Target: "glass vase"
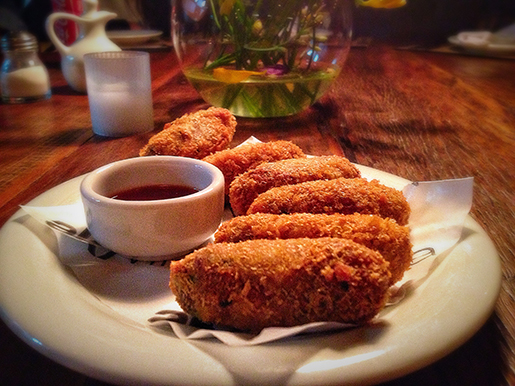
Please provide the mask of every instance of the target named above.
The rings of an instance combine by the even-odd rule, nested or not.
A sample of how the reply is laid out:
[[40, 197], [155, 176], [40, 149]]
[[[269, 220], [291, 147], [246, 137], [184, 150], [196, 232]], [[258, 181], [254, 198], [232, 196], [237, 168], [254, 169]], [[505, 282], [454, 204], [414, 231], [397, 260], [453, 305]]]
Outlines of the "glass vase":
[[295, 114], [309, 107], [325, 94], [340, 72], [349, 52], [352, 34], [352, 18], [353, 0], [172, 0], [172, 34], [174, 47], [185, 76], [206, 102], [214, 106], [228, 108], [235, 116], [250, 117], [277, 117]]

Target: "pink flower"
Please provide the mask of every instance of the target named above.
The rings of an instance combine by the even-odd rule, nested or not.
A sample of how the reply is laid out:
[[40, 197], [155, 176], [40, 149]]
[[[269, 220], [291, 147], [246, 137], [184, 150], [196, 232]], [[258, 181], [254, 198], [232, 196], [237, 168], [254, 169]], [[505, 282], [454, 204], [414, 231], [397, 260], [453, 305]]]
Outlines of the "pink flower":
[[288, 66], [281, 64], [275, 64], [277, 65], [269, 66], [265, 67], [266, 73], [266, 75], [283, 75], [289, 72], [290, 71], [288, 67]]

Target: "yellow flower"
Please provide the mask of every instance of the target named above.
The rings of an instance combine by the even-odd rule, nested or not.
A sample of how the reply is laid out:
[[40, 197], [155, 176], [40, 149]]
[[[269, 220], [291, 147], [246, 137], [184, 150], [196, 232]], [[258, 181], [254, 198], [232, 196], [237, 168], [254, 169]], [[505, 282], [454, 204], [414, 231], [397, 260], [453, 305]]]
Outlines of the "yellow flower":
[[376, 8], [396, 8], [404, 6], [406, 4], [406, 0], [356, 0], [356, 3], [359, 5], [371, 7]]
[[263, 30], [263, 25], [261, 21], [259, 19], [255, 21], [252, 27], [252, 32], [257, 35]]
[[221, 0], [220, 7], [220, 14], [223, 15], [229, 15], [236, 1], [237, 0]]
[[261, 75], [265, 74], [265, 71], [261, 72], [253, 71], [239, 70], [235, 70], [227, 69], [222, 67], [218, 67], [213, 70], [213, 76], [215, 79], [225, 83], [238, 83], [247, 79], [253, 75]]

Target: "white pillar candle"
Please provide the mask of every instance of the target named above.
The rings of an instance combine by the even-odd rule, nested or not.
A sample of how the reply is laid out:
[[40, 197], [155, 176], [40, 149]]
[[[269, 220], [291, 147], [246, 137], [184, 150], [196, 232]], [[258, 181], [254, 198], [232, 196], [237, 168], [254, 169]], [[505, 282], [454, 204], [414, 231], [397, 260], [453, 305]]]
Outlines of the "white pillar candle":
[[90, 107], [93, 132], [99, 135], [113, 137], [119, 137], [151, 131], [154, 127], [153, 120], [153, 111], [149, 54], [145, 52], [129, 51], [121, 51], [119, 52], [103, 52], [86, 54], [84, 58], [88, 98]]
[[132, 89], [123, 85], [110, 85], [94, 87], [88, 87], [89, 100], [93, 131], [98, 135], [116, 137], [120, 137], [138, 133], [147, 132], [153, 130], [153, 109], [150, 91]]

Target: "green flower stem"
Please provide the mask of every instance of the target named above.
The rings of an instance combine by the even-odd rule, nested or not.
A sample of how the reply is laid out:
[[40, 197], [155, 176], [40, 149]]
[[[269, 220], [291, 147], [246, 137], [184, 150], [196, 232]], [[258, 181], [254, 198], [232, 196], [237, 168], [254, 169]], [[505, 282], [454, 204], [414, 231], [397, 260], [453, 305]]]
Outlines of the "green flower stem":
[[[248, 13], [243, 0], [235, 0], [230, 12], [225, 11], [223, 15], [219, 14], [218, 9], [215, 4], [216, 0], [209, 0], [215, 25], [219, 28], [222, 39], [221, 45], [232, 45], [234, 49], [232, 53], [225, 53], [224, 49], [220, 50], [217, 58], [207, 65], [205, 69], [210, 69], [231, 64], [237, 69], [255, 70], [260, 61], [266, 66], [272, 66], [282, 62], [294, 71], [298, 65], [295, 61], [299, 45], [312, 49], [308, 64], [308, 71], [313, 60], [316, 31], [316, 25], [321, 9], [318, 4], [318, 0], [311, 0], [308, 4], [306, 9], [301, 9], [297, 1], [272, 1], [268, 4], [271, 8], [266, 16], [262, 16], [259, 21], [263, 26], [258, 32], [253, 31], [254, 23], [258, 20], [253, 15], [261, 15], [263, 0], [258, 0], [255, 4], [252, 12]], [[311, 42], [304, 42], [302, 37], [309, 33], [313, 37]]]
[[222, 101], [222, 106], [228, 108], [233, 105], [234, 101], [237, 99], [243, 88], [243, 84], [234, 84], [236, 85], [231, 85], [227, 87], [227, 90], [224, 96], [223, 103]]
[[243, 91], [240, 96], [245, 106], [245, 109], [251, 113], [253, 117], [264, 117], [266, 116], [264, 112], [256, 106], [255, 101], [254, 102], [250, 96], [249, 96], [247, 92]]
[[282, 84], [279, 88], [280, 92], [281, 92], [285, 102], [286, 102], [290, 111], [297, 111], [299, 108], [298, 99], [294, 97], [293, 93], [289, 90], [286, 84]]
[[[316, 88], [312, 92], [302, 84], [298, 84], [296, 85], [299, 91], [303, 94], [307, 95], [310, 99], [310, 105], [314, 103], [318, 94], [320, 87], [322, 83], [320, 80], [317, 84]], [[302, 97], [296, 97], [299, 99]]]
[[272, 115], [276, 113], [274, 106], [276, 106], [276, 102], [273, 97], [273, 86], [269, 85], [266, 86], [268, 87], [259, 88], [260, 98], [262, 102], [261, 105], [262, 116], [263, 116], [267, 113], [265, 112], [270, 112], [271, 114]]
[[212, 11], [213, 19], [216, 25], [219, 29], [221, 29], [221, 25], [220, 22], [218, 18], [217, 12], [215, 12], [215, 6], [213, 2], [213, 0], [211, 0], [209, 1], [210, 5]]

